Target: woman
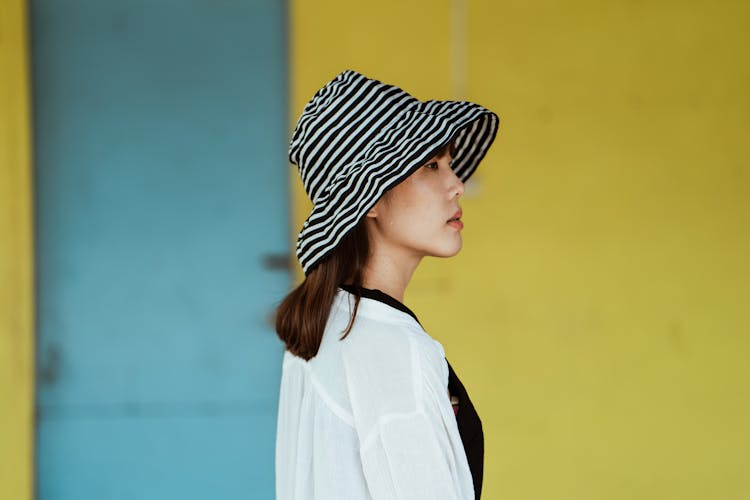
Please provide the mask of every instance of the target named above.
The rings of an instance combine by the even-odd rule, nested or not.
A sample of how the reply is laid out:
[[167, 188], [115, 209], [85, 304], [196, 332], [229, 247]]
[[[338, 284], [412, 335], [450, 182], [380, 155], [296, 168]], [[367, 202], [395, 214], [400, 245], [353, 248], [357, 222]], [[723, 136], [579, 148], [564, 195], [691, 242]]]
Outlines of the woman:
[[462, 247], [459, 197], [464, 193], [464, 181], [472, 174], [494, 140], [498, 126], [497, 115], [476, 103], [448, 101], [419, 101], [401, 89], [347, 69], [319, 89], [300, 115], [290, 145], [289, 160], [297, 166], [314, 208], [299, 234], [296, 251], [306, 279], [284, 299], [277, 310], [276, 331], [286, 347], [283, 360], [276, 442], [276, 499], [431, 499], [479, 499], [482, 479], [483, 441], [482, 425], [461, 383], [447, 361], [442, 345], [423, 330], [415, 314], [403, 302], [404, 292], [420, 260], [426, 256], [449, 257], [458, 253]]

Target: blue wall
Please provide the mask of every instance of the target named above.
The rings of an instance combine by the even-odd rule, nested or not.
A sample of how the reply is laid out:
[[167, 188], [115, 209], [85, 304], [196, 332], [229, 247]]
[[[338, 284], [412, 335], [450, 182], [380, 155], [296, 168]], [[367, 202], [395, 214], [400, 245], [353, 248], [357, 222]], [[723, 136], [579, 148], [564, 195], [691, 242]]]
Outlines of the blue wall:
[[287, 77], [285, 4], [277, 1], [35, 0], [31, 5], [35, 154], [38, 297], [37, 340], [37, 489], [40, 500], [272, 498], [277, 395], [282, 350], [267, 316], [289, 287], [288, 270], [265, 267], [265, 255], [289, 253], [287, 194]]

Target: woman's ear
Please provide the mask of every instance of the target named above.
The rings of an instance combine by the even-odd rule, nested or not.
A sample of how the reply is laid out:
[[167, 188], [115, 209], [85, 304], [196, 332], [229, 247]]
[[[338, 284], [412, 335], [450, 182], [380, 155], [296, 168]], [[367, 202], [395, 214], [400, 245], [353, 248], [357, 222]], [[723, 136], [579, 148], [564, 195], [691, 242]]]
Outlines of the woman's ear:
[[367, 212], [366, 217], [374, 218], [378, 217], [378, 211], [382, 198]]

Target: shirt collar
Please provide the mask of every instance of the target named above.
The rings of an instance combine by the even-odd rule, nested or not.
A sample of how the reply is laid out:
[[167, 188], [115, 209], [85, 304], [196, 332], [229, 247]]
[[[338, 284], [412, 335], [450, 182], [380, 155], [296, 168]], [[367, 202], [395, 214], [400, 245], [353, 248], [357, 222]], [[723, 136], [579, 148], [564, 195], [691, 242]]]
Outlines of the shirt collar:
[[339, 284], [338, 286], [344, 290], [352, 294], [357, 295], [357, 290], [359, 290], [362, 297], [364, 297], [379, 301], [404, 312], [410, 315], [421, 325], [417, 317], [413, 311], [400, 301], [393, 297], [378, 289], [371, 289], [362, 287], [356, 288], [352, 285], [346, 284]]

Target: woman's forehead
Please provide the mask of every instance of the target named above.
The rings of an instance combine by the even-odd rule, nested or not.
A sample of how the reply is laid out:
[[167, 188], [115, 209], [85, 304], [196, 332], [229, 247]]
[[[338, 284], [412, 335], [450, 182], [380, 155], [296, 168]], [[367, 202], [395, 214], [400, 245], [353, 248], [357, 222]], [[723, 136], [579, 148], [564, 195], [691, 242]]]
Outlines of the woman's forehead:
[[428, 162], [429, 162], [440, 159], [447, 156], [450, 159], [454, 158], [453, 157], [449, 148], [446, 147], [446, 148], [441, 151], [440, 151], [428, 160]]

